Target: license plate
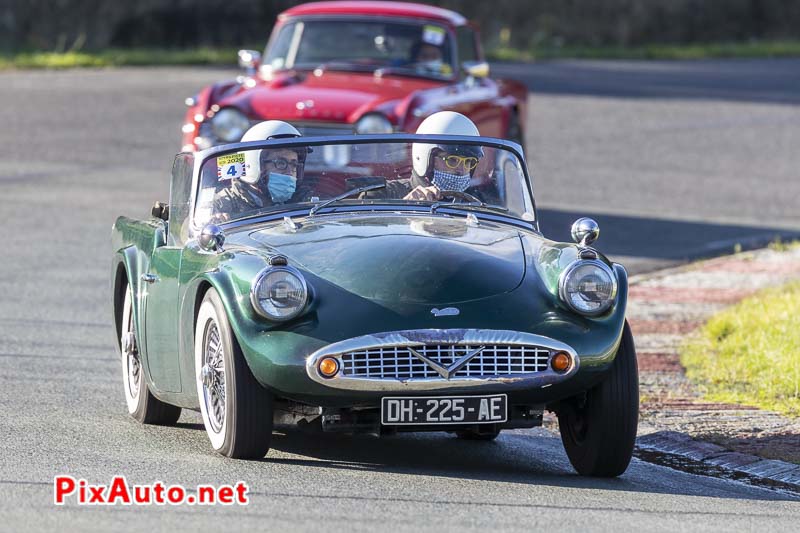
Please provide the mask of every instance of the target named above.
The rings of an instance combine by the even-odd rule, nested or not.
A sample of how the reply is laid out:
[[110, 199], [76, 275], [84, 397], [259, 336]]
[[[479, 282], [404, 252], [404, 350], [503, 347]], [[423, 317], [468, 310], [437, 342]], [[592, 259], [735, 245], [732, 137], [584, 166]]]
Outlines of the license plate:
[[484, 424], [505, 422], [507, 418], [507, 397], [504, 393], [500, 395], [472, 396], [422, 397], [382, 397], [381, 416], [381, 424], [386, 425], [443, 425], [466, 424]]

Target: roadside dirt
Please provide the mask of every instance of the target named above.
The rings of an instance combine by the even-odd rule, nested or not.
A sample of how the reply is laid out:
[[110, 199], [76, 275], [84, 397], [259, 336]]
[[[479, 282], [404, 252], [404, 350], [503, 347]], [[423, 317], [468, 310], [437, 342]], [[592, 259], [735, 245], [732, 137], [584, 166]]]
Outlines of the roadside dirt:
[[715, 259], [632, 279], [628, 317], [636, 340], [639, 364], [641, 401], [640, 412], [640, 436], [665, 431], [679, 432], [696, 440], [714, 443], [734, 452], [800, 464], [800, 421], [750, 406], [713, 403], [703, 400], [701, 391], [688, 380], [679, 360], [680, 344], [713, 314], [761, 289], [800, 279], [800, 249], [781, 251], [765, 249]]

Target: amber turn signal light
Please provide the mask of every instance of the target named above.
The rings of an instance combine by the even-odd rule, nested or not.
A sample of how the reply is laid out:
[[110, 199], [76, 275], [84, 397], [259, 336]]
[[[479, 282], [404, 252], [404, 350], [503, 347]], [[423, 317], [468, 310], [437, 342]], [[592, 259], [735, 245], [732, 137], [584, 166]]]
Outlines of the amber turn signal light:
[[321, 375], [328, 378], [334, 376], [338, 372], [339, 366], [338, 362], [335, 358], [331, 357], [326, 357], [321, 359], [318, 365], [318, 368]]
[[570, 368], [572, 360], [569, 354], [565, 352], [558, 352], [552, 357], [551, 362], [551, 366], [555, 371], [560, 372], [565, 372]]

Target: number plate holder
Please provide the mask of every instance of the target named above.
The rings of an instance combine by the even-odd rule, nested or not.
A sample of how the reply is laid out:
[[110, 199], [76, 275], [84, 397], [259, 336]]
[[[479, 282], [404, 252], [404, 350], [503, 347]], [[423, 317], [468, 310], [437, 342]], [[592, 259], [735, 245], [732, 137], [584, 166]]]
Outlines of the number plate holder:
[[507, 394], [497, 394], [495, 395], [469, 396], [395, 397], [383, 397], [381, 403], [381, 424], [389, 426], [414, 425], [465, 425], [502, 423], [507, 421]]

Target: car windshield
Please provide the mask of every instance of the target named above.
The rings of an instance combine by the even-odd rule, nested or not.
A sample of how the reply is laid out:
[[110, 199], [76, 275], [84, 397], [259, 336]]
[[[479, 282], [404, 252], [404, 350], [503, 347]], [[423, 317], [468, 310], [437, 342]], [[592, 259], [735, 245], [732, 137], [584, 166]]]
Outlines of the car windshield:
[[451, 77], [453, 73], [453, 56], [450, 36], [444, 27], [430, 23], [396, 22], [376, 20], [329, 19], [290, 22], [283, 26], [265, 51], [264, 65], [274, 70], [327, 68], [331, 69], [375, 71], [381, 69], [432, 77]]
[[[298, 140], [266, 141], [236, 152], [208, 157], [201, 166], [195, 212], [195, 227], [210, 222], [221, 223], [260, 214], [302, 209], [326, 212], [326, 207], [341, 210], [366, 205], [426, 206], [437, 212], [445, 211], [448, 205], [479, 213], [496, 213], [529, 221], [533, 221], [533, 203], [522, 162], [513, 151], [474, 140], [462, 142], [438, 142], [436, 137], [424, 136], [425, 142], [400, 142], [385, 140], [335, 141], [322, 138], [308, 139], [309, 144], [298, 145]], [[320, 205], [338, 196], [345, 196], [324, 207]]]

